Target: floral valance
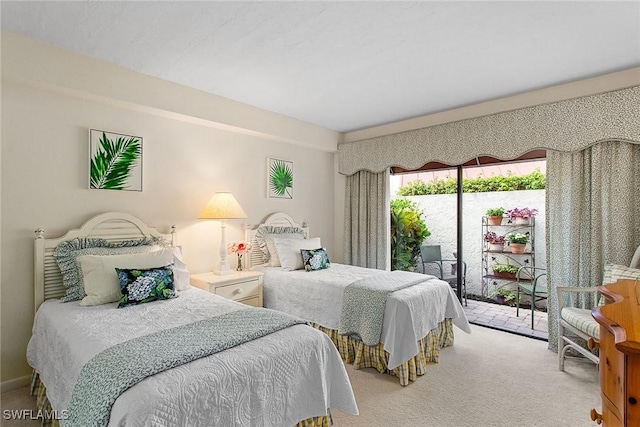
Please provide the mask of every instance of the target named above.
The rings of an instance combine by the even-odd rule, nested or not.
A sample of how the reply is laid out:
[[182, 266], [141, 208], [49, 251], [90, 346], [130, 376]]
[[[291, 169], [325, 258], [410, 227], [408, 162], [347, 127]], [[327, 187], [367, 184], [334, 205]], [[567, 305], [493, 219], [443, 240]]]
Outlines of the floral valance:
[[452, 165], [458, 165], [480, 156], [490, 156], [505, 160], [516, 158], [529, 151], [536, 149], [548, 149], [562, 151], [574, 151], [581, 150], [597, 142], [608, 140], [614, 140], [640, 143], [640, 85], [630, 88], [546, 104], [428, 127], [339, 145], [338, 149], [339, 173], [350, 176], [359, 170], [366, 170], [377, 173], [394, 166], [410, 170], [418, 168], [429, 162], [439, 162]]

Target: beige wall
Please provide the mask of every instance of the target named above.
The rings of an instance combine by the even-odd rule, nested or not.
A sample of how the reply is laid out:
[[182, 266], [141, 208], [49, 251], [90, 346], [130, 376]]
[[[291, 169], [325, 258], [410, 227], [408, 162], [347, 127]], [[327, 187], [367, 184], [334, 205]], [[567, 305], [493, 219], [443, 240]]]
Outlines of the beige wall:
[[[339, 244], [334, 244], [334, 153], [339, 137], [338, 133], [189, 89], [4, 33], [2, 43], [1, 247], [1, 378], [4, 390], [20, 384], [30, 372], [25, 356], [33, 319], [32, 239], [34, 229], [43, 227], [48, 237], [57, 237], [67, 229], [79, 226], [93, 215], [106, 211], [127, 211], [166, 233], [174, 223], [178, 228], [178, 240], [190, 269], [194, 273], [212, 270], [217, 262], [220, 233], [219, 222], [196, 220], [200, 210], [215, 191], [231, 191], [250, 217], [245, 221], [228, 221], [227, 242], [243, 238], [242, 222], [255, 224], [274, 211], [285, 211], [299, 221], [308, 220], [313, 235], [320, 237], [330, 252]], [[88, 132], [90, 128], [143, 136], [143, 192], [88, 190]], [[266, 160], [268, 156], [294, 161], [294, 200], [266, 199]], [[208, 105], [216, 106], [207, 111], [194, 113], [191, 108], [195, 104], [206, 110]], [[126, 91], [121, 88], [136, 83]]]

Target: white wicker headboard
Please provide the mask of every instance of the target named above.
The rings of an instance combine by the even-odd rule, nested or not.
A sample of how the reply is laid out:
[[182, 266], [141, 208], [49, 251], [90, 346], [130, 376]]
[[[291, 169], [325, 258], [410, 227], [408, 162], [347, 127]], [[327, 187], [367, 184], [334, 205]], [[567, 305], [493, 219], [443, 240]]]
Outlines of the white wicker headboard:
[[267, 225], [277, 227], [297, 227], [302, 228], [305, 238], [309, 238], [309, 229], [307, 223], [303, 222], [301, 225], [297, 223], [287, 214], [279, 212], [269, 215], [263, 222], [252, 229], [247, 231], [248, 235], [246, 238], [251, 244], [250, 256], [247, 261], [247, 268], [249, 269], [253, 266], [261, 265], [264, 263], [263, 254], [256, 240], [256, 233], [258, 228], [262, 225]]
[[156, 229], [148, 226], [136, 217], [125, 213], [110, 212], [98, 215], [92, 218], [79, 228], [70, 230], [60, 238], [46, 239], [44, 235], [44, 229], [35, 230], [34, 253], [34, 272], [35, 306], [36, 311], [42, 302], [49, 299], [59, 298], [65, 295], [65, 289], [63, 285], [61, 273], [53, 256], [53, 251], [61, 242], [72, 239], [89, 237], [106, 239], [111, 242], [138, 239], [146, 237], [161, 237], [169, 241], [174, 245], [175, 227], [171, 226], [171, 234], [160, 234]]

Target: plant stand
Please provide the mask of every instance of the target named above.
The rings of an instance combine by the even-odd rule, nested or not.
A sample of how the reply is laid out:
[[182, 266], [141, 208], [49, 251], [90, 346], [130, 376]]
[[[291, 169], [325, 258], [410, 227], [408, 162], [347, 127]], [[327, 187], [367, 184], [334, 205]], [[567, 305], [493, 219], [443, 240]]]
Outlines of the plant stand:
[[[488, 216], [482, 216], [482, 234], [483, 238], [482, 247], [482, 272], [481, 295], [487, 298], [491, 291], [500, 287], [505, 286], [516, 281], [515, 275], [502, 276], [501, 273], [494, 273], [492, 266], [498, 264], [509, 264], [519, 267], [526, 266], [535, 269], [535, 217], [528, 218], [529, 224], [516, 224], [515, 221], [505, 221], [499, 225], [490, 225]], [[513, 232], [529, 233], [530, 239], [528, 244], [523, 245], [519, 248], [517, 244], [510, 244], [508, 248], [502, 246], [499, 251], [497, 247], [492, 245], [488, 242], [484, 241], [484, 237], [488, 231], [493, 231], [500, 235], [504, 235]], [[530, 278], [524, 278], [525, 281], [530, 281]]]

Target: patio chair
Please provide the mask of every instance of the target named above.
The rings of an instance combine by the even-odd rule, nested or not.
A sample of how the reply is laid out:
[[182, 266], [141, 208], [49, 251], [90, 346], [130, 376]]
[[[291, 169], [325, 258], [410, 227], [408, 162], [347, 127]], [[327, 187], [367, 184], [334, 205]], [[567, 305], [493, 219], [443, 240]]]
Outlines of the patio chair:
[[[563, 372], [565, 359], [573, 357], [567, 356], [567, 351], [571, 349], [598, 365], [600, 357], [592, 351], [599, 345], [600, 327], [591, 314], [591, 309], [601, 302], [598, 287], [557, 287], [558, 303], [558, 342], [559, 370]], [[640, 264], [640, 247], [638, 247], [631, 261], [629, 268], [623, 268], [611, 275], [610, 281], [614, 282], [622, 278], [640, 278], [640, 270], [636, 270]], [[605, 277], [608, 274], [605, 267]]]
[[[430, 264], [438, 267], [430, 270], [435, 270], [435, 276], [451, 285], [455, 289], [457, 289], [457, 276], [454, 272], [458, 259], [443, 259], [442, 257], [440, 245], [422, 245], [420, 249], [421, 260], [424, 274], [427, 272], [427, 266]], [[466, 278], [467, 266], [466, 262], [463, 262], [462, 287], [462, 296], [464, 300], [465, 307], [467, 304]], [[451, 261], [452, 265], [451, 273], [448, 273], [444, 264]]]
[[535, 313], [535, 306], [537, 302], [547, 300], [548, 296], [548, 290], [546, 280], [546, 270], [542, 268], [536, 268], [525, 266], [519, 268], [516, 274], [517, 285], [516, 306], [516, 316], [519, 317], [521, 295], [528, 295], [531, 299], [531, 329], [534, 329], [535, 321], [534, 317]]

